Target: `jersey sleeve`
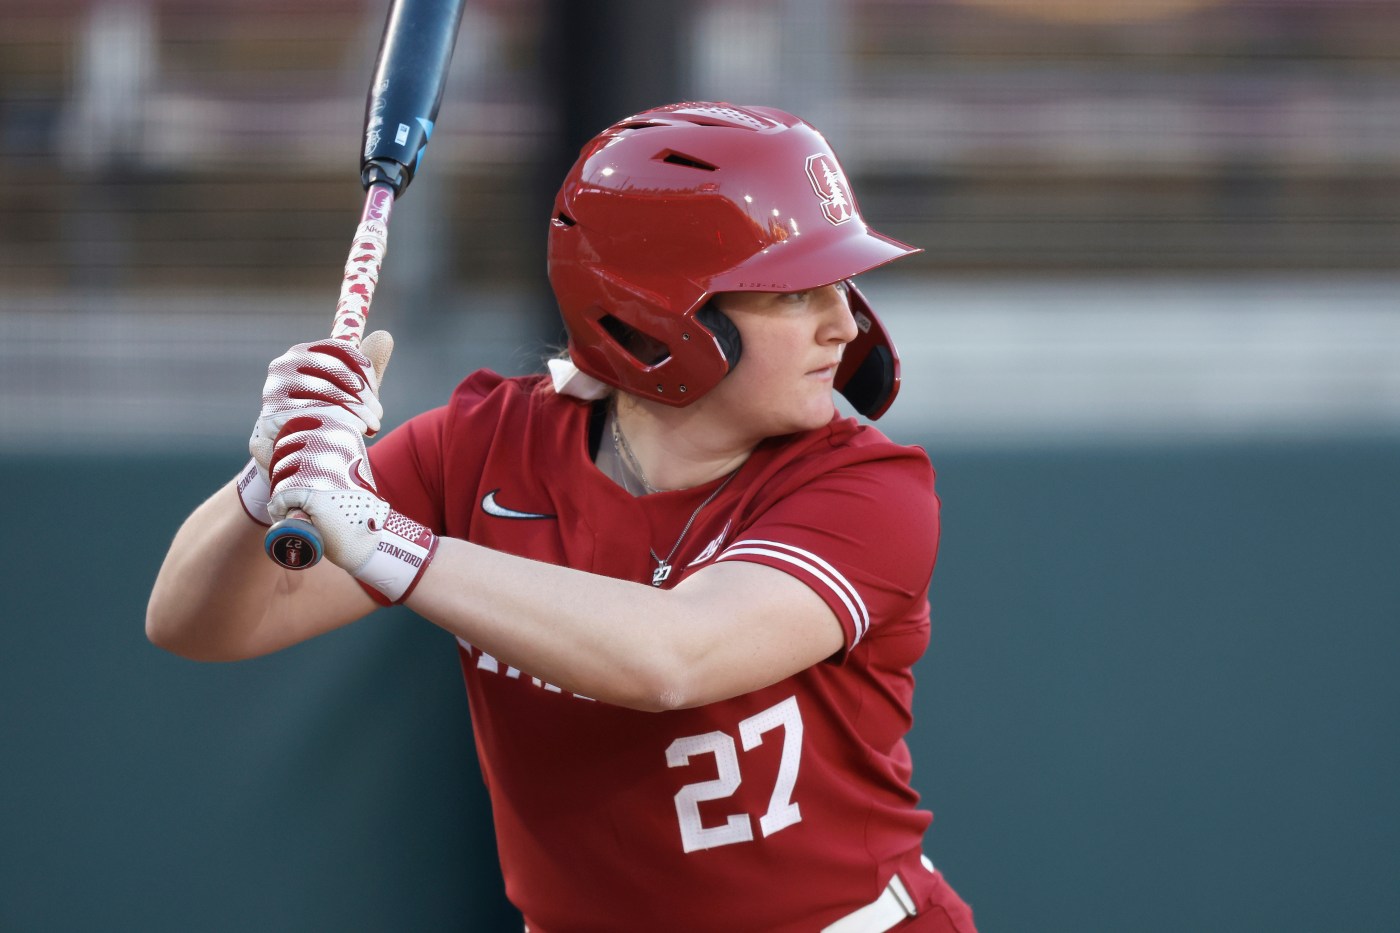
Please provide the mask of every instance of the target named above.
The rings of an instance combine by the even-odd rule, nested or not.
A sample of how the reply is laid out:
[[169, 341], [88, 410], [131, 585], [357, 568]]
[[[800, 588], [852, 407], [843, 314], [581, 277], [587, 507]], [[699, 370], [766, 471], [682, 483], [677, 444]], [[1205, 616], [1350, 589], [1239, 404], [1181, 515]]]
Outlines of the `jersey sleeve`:
[[776, 500], [743, 529], [715, 560], [744, 560], [769, 566], [794, 576], [820, 595], [835, 613], [844, 630], [848, 652], [877, 626], [923, 614], [938, 547], [940, 503], [934, 491], [934, 473], [923, 453], [911, 449], [906, 455], [852, 464], [816, 474]]
[[413, 417], [375, 441], [368, 449], [377, 488], [394, 509], [440, 535], [450, 533], [445, 513], [446, 479], [453, 448], [450, 436], [453, 424], [482, 404], [505, 380], [489, 370], [481, 370], [468, 377], [456, 388], [448, 404]]
[[448, 409], [444, 406], [418, 415], [392, 430], [369, 446], [368, 452], [377, 489], [396, 511], [441, 534], [442, 440]]

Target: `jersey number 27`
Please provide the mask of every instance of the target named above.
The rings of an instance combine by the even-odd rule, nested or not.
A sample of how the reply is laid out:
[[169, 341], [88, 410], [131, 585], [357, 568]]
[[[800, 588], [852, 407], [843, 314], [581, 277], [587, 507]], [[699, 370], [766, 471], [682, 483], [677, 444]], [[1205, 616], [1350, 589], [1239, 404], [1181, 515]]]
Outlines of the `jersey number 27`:
[[[668, 767], [686, 767], [695, 756], [713, 754], [718, 773], [715, 779], [685, 785], [674, 797], [684, 851], [690, 852], [753, 840], [752, 820], [748, 813], [731, 813], [723, 824], [709, 827], [702, 826], [699, 806], [702, 802], [726, 798], [734, 794], [741, 782], [739, 758], [734, 739], [724, 731], [677, 738], [666, 750]], [[766, 812], [758, 820], [764, 837], [801, 821], [800, 808], [792, 799], [801, 759], [803, 726], [795, 695], [738, 723], [743, 750], [748, 751], [763, 743], [765, 734], [781, 726], [784, 733], [779, 769]]]

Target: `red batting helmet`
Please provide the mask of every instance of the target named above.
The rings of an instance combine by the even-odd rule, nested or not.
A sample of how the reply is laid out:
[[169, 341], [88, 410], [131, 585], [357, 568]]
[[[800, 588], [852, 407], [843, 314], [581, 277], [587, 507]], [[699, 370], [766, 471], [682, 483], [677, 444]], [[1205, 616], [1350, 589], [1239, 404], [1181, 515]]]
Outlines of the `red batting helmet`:
[[[548, 245], [548, 273], [568, 332], [570, 356], [581, 371], [626, 392], [683, 407], [714, 387], [739, 359], [738, 331], [708, 302], [715, 293], [734, 291], [798, 291], [842, 281], [919, 250], [868, 229], [831, 147], [816, 129], [793, 115], [771, 108], [691, 101], [648, 110], [613, 125], [585, 145], [556, 198]], [[898, 359], [893, 343], [859, 291], [852, 287], [848, 296], [860, 333], [846, 349], [834, 384], [859, 412], [877, 419], [891, 404], [899, 385]]]

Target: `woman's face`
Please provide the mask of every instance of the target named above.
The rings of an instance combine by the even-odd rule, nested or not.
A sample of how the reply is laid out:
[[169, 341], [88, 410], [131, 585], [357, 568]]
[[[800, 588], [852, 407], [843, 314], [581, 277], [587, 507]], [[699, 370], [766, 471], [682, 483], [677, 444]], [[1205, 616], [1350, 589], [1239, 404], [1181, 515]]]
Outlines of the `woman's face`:
[[717, 307], [737, 326], [742, 342], [741, 360], [707, 396], [746, 421], [752, 419], [755, 436], [768, 437], [821, 427], [829, 421], [835, 410], [833, 398], [834, 376], [845, 347], [859, 333], [850, 310], [844, 282], [797, 292], [732, 292], [715, 295]]

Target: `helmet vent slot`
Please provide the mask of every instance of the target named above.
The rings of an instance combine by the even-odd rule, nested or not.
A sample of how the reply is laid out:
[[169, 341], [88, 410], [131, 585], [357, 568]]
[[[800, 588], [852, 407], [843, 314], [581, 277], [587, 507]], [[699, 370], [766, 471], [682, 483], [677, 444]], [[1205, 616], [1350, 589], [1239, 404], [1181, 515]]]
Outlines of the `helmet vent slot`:
[[667, 360], [671, 356], [668, 347], [663, 343], [645, 334], [613, 316], [604, 314], [598, 321], [608, 334], [620, 347], [641, 364], [648, 367], [655, 366]]
[[554, 223], [561, 226], [571, 227], [576, 225], [576, 220], [566, 213], [561, 211], [554, 217]]
[[660, 160], [667, 163], [712, 172], [717, 170], [717, 166], [699, 159], [669, 150], [659, 156]]
[[665, 125], [665, 124], [649, 121], [637, 121], [619, 124], [617, 130], [635, 130], [651, 128]]

